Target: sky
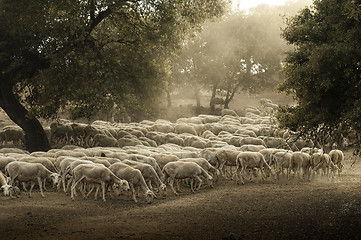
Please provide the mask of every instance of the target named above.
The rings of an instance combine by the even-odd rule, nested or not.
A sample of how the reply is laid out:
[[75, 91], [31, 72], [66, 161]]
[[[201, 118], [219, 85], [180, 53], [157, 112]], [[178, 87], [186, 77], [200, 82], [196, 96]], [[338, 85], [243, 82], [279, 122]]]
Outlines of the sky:
[[239, 8], [243, 10], [247, 10], [248, 9], [256, 6], [260, 4], [277, 5], [282, 5], [287, 1], [285, 0], [233, 0], [233, 4], [235, 7], [238, 3], [239, 4]]

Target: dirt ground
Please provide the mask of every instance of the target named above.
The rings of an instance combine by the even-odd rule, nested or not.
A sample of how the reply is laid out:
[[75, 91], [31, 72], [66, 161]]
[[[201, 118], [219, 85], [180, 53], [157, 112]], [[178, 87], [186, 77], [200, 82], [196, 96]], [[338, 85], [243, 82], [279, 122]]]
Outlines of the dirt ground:
[[330, 182], [324, 176], [316, 176], [311, 182], [299, 180], [291, 177], [290, 181], [283, 179], [276, 181], [272, 178], [266, 180], [256, 179], [243, 185], [238, 185], [233, 181], [224, 179], [217, 182], [213, 188], [205, 186], [195, 193], [191, 193], [189, 188], [182, 187], [182, 192], [179, 197], [172, 194], [169, 188], [166, 198], [159, 197], [151, 204], [147, 204], [142, 196], [139, 196], [139, 203], [134, 203], [127, 192], [120, 196], [112, 198], [108, 196], [106, 201], [90, 199], [85, 200], [79, 195], [74, 201], [62, 192], [51, 191], [45, 192], [45, 198], [41, 198], [39, 191], [34, 189], [33, 198], [28, 198], [27, 193], [22, 193], [18, 199], [11, 199], [0, 196], [0, 235], [5, 239], [164, 239], [360, 239], [361, 227], [361, 180], [361, 163], [357, 162], [354, 167], [350, 167], [353, 157], [347, 150], [344, 173]]

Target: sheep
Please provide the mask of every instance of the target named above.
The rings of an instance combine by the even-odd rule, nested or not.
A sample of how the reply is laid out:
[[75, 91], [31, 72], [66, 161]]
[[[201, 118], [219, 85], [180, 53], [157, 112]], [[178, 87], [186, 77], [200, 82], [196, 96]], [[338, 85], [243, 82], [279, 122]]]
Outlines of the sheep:
[[49, 158], [45, 157], [38, 157], [26, 156], [18, 159], [18, 161], [25, 162], [36, 163], [40, 163], [50, 171], [53, 172], [58, 172], [58, 170], [56, 166], [54, 164]]
[[171, 154], [152, 154], [151, 157], [153, 157], [156, 161], [160, 168], [161, 169], [163, 169], [164, 165], [169, 162], [172, 162], [180, 160], [178, 159], [180, 158], [175, 155]]
[[17, 160], [13, 157], [0, 156], [0, 171], [4, 172], [5, 170], [5, 166], [9, 163]]
[[[111, 170], [106, 167], [102, 165], [96, 164], [80, 164], [72, 170], [73, 179], [73, 183], [71, 189], [71, 199], [74, 200], [75, 190], [76, 187], [80, 182], [85, 181], [89, 183], [98, 184], [102, 187], [102, 197], [104, 202], [106, 201], [105, 194], [106, 186], [114, 183], [122, 186], [124, 190], [128, 191], [130, 189], [128, 182], [117, 177]], [[95, 197], [98, 195], [96, 191]], [[97, 192], [98, 190], [100, 188], [97, 188]]]
[[262, 154], [269, 165], [271, 166], [275, 163], [272, 161], [271, 160], [271, 155], [276, 152], [279, 151], [283, 151], [282, 149], [270, 148], [264, 148], [266, 149], [262, 149], [258, 151]]
[[153, 157], [149, 157], [138, 154], [132, 154], [130, 155], [129, 156], [129, 160], [132, 160], [143, 163], [146, 163], [152, 166], [157, 173], [158, 175], [161, 179], [163, 178], [163, 174], [162, 171], [156, 161]]
[[[79, 160], [78, 158], [70, 157], [64, 157], [59, 164], [59, 173], [61, 176], [61, 181], [63, 186], [63, 190], [65, 194], [67, 192], [66, 183], [67, 175], [69, 172], [68, 168], [72, 162]], [[59, 183], [57, 188], [59, 192], [60, 187], [60, 183]]]
[[205, 158], [212, 166], [216, 166], [218, 162], [217, 158], [216, 157], [216, 151], [219, 149], [215, 148], [205, 148], [207, 149], [202, 149], [200, 153], [200, 157]]
[[265, 144], [268, 148], [281, 148], [290, 150], [291, 149], [287, 142], [283, 139], [281, 138], [269, 137], [265, 137], [263, 140]]
[[311, 156], [314, 152], [315, 153], [320, 151], [320, 149], [307, 147], [306, 147], [304, 147], [299, 151], [310, 154]]
[[267, 147], [263, 140], [259, 138], [251, 137], [246, 137], [242, 138], [239, 142], [240, 146], [247, 144], [257, 145], [261, 145], [265, 147]]
[[199, 176], [203, 176], [206, 180], [208, 185], [210, 185], [209, 183], [212, 179], [212, 177], [208, 174], [206, 170], [205, 170], [197, 164], [193, 162], [186, 162], [178, 161], [176, 162], [170, 162], [165, 165], [162, 171], [164, 175], [164, 182], [168, 181], [169, 185], [174, 193], [175, 195], [179, 195], [175, 190], [173, 186], [175, 179], [180, 179], [191, 178], [191, 191], [194, 193], [193, 183], [196, 178], [199, 182], [199, 186], [195, 189], [198, 190], [202, 183], [202, 181]]
[[212, 132], [208, 130], [206, 130], [206, 132], [205, 130], [201, 136], [206, 139], [208, 139], [216, 137], [216, 135]]
[[57, 158], [61, 156], [78, 157], [78, 158], [87, 156], [84, 152], [69, 150], [56, 150], [55, 154], [54, 152], [54, 157]]
[[[291, 162], [289, 167], [295, 171], [295, 173], [297, 172], [302, 181], [305, 174], [309, 175], [310, 174], [309, 170], [310, 166], [310, 161], [311, 157], [309, 154], [302, 152], [293, 152], [291, 155]], [[302, 176], [301, 173], [301, 169], [302, 171]]]
[[244, 144], [246, 145], [242, 145], [239, 149], [241, 151], [246, 151], [257, 152], [261, 150], [266, 149], [263, 145], [258, 145], [248, 144]]
[[172, 143], [180, 146], [184, 146], [185, 145], [184, 143], [184, 139], [183, 139], [176, 134], [172, 133], [168, 133], [165, 137], [165, 142], [168, 143]]
[[154, 182], [160, 191], [165, 195], [166, 191], [166, 186], [161, 180], [158, 175], [155, 171], [153, 167], [151, 165], [130, 160], [124, 160], [121, 162], [131, 166], [136, 169], [140, 170], [145, 180], [149, 182], [149, 187], [152, 191], [153, 190], [152, 187], [151, 182]]
[[10, 196], [12, 199], [12, 186], [8, 184], [8, 182], [2, 171], [0, 171], [0, 186], [4, 193], [4, 196]]
[[[168, 122], [164, 123], [158, 123], [160, 122], [156, 123], [151, 127], [152, 131], [160, 132], [165, 133], [175, 132], [174, 131], [174, 127], [169, 123]], [[159, 120], [158, 118], [157, 122]]]
[[228, 115], [238, 117], [238, 115], [234, 110], [228, 109], [222, 109], [221, 111], [221, 115], [222, 117], [226, 115]]
[[135, 191], [134, 187], [135, 187], [139, 186], [140, 188], [143, 192], [145, 194], [147, 203], [152, 203], [153, 199], [155, 195], [148, 187], [140, 170], [134, 168], [126, 164], [122, 163], [113, 163], [109, 168], [115, 175], [121, 179], [124, 179], [128, 181], [132, 194], [132, 198], [134, 202], [137, 202]]
[[87, 125], [86, 124], [76, 123], [72, 123], [71, 126], [73, 130], [73, 136], [74, 140], [77, 145], [86, 146], [85, 139], [85, 129]]
[[93, 145], [96, 147], [114, 147], [118, 146], [118, 140], [116, 138], [112, 137], [102, 134], [96, 134], [93, 138]]
[[6, 148], [1, 148], [0, 151], [0, 153], [7, 154], [13, 153], [16, 154], [14, 153], [21, 154], [29, 154], [29, 152], [25, 150], [17, 148], [12, 148], [14, 147], [8, 148], [4, 147]]
[[262, 175], [262, 179], [265, 180], [265, 173], [268, 177], [271, 170], [271, 168], [265, 160], [262, 154], [258, 152], [242, 152], [237, 155], [236, 160], [236, 172], [235, 170], [236, 182], [238, 185], [239, 181], [239, 174], [243, 185], [245, 183], [244, 180], [244, 176], [243, 176], [246, 170], [254, 170], [254, 168], [256, 168], [260, 169]]
[[55, 186], [58, 183], [60, 175], [56, 173], [50, 171], [40, 163], [32, 163], [15, 161], [8, 164], [5, 168], [5, 170], [8, 174], [10, 178], [10, 185], [14, 185], [15, 180], [22, 182], [31, 182], [31, 186], [29, 192], [29, 197], [31, 197], [31, 192], [35, 184], [35, 181], [37, 181], [39, 186], [40, 192], [42, 197], [44, 197], [42, 186], [42, 181], [49, 178], [51, 178]]
[[[112, 164], [105, 158], [93, 157], [82, 157], [81, 160], [88, 160], [93, 162], [94, 163], [101, 164], [107, 167], [108, 167]], [[120, 160], [115, 160], [118, 161]]]
[[344, 155], [342, 151], [334, 149], [329, 152], [329, 157], [330, 155], [331, 160], [338, 168], [338, 176], [340, 176], [342, 171], [343, 166]]
[[[58, 172], [58, 170], [54, 164], [50, 159], [51, 158], [43, 157], [38, 157], [26, 156], [18, 159], [18, 161], [24, 162], [35, 163], [39, 163], [41, 164], [49, 170], [49, 171], [54, 172]], [[46, 180], [45, 178], [44, 181], [44, 186], [43, 184], [44, 190], [46, 190], [47, 191], [45, 182]], [[24, 185], [23, 183], [23, 187], [26, 192], [26, 190], [25, 183]], [[53, 185], [53, 188], [55, 188], [55, 185]]]
[[220, 173], [218, 169], [217, 169], [213, 166], [204, 158], [183, 158], [185, 159], [181, 159], [178, 161], [194, 162], [200, 166], [205, 170], [210, 173], [211, 173], [214, 179], [219, 177]]
[[[220, 171], [222, 176], [225, 177], [225, 173], [223, 171], [224, 166], [236, 166], [236, 158], [240, 151], [228, 149], [219, 149], [215, 154], [218, 161], [218, 168]], [[232, 173], [231, 175], [233, 176]]]
[[329, 155], [325, 153], [321, 153], [319, 152], [311, 155], [311, 159], [310, 161], [312, 170], [310, 176], [309, 175], [309, 180], [311, 180], [311, 179], [315, 172], [317, 172], [321, 167], [323, 174], [327, 174], [328, 179], [330, 180], [330, 167], [333, 171], [336, 167], [339, 168], [333, 164]]
[[25, 143], [24, 142], [25, 138], [25, 134], [23, 130], [18, 126], [6, 126], [1, 132], [1, 137], [0, 141], [5, 143], [3, 144], [6, 145], [7, 145], [8, 141], [12, 141], [14, 146], [20, 146]]
[[187, 146], [191, 146], [191, 147], [204, 149], [206, 146], [206, 142], [204, 141], [199, 137], [189, 136], [190, 137], [186, 137], [184, 141], [184, 145]]
[[73, 139], [73, 129], [71, 125], [72, 124], [64, 123], [59, 123], [55, 122], [50, 125], [51, 132], [50, 133], [50, 142], [53, 143], [62, 143], [66, 144], [70, 143], [71, 139]]
[[186, 124], [176, 124], [174, 128], [175, 132], [175, 133], [179, 134], [186, 133], [191, 134], [197, 136], [198, 136], [198, 135], [194, 127], [190, 125]]
[[287, 177], [288, 180], [289, 178], [290, 173], [291, 167], [290, 169], [292, 153], [291, 152], [287, 152], [281, 151], [280, 152], [276, 152], [273, 154], [271, 154], [271, 161], [273, 161], [275, 165], [275, 170], [276, 174], [274, 178], [279, 179], [279, 173], [281, 173], [283, 174], [283, 169], [286, 169]]
[[129, 137], [122, 137], [117, 140], [117, 144], [116, 145], [117, 147], [132, 146], [143, 145], [141, 141], [135, 137], [127, 138]]
[[144, 143], [148, 143], [146, 144], [152, 147], [157, 147], [157, 143], [153, 140], [150, 139], [146, 137], [139, 137], [138, 139], [140, 140], [143, 145], [147, 145]]

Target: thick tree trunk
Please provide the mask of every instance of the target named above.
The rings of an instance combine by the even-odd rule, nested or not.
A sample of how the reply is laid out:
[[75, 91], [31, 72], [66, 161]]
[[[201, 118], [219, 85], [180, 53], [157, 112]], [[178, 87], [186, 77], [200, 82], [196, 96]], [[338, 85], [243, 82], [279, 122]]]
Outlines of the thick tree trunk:
[[31, 116], [27, 110], [21, 104], [13, 92], [12, 87], [7, 85], [3, 83], [0, 90], [0, 107], [5, 111], [12, 121], [18, 125], [24, 130], [25, 134], [25, 145], [28, 151], [32, 152], [37, 151], [47, 151], [50, 149], [50, 145], [44, 130], [40, 123], [35, 117]]

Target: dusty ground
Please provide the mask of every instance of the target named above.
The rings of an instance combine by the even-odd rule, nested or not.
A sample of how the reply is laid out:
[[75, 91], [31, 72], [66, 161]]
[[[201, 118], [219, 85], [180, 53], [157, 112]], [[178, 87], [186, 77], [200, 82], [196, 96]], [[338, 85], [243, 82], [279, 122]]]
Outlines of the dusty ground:
[[361, 163], [357, 163], [352, 169], [350, 166], [352, 161], [350, 152], [347, 152], [347, 158], [343, 175], [330, 181], [322, 177], [317, 177], [310, 182], [301, 182], [296, 179], [275, 181], [271, 179], [248, 182], [244, 185], [237, 185], [229, 180], [222, 180], [216, 183], [214, 188], [203, 187], [193, 195], [188, 188], [182, 188], [181, 196], [175, 196], [168, 190], [167, 198], [158, 198], [151, 204], [146, 204], [144, 199], [140, 198], [139, 204], [132, 201], [127, 193], [119, 197], [109, 198], [105, 201], [90, 199], [84, 200], [79, 196], [74, 202], [68, 196], [61, 192], [45, 192], [45, 198], [41, 198], [40, 194], [36, 189], [32, 198], [28, 198], [23, 192], [18, 199], [10, 199], [0, 196], [0, 236], [10, 239], [360, 239], [361, 213], [361, 180]]
[[[214, 188], [203, 187], [193, 195], [188, 188], [184, 188], [180, 196], [174, 196], [169, 189], [167, 198], [158, 198], [151, 204], [146, 204], [143, 198], [139, 196], [140, 203], [133, 203], [128, 193], [114, 198], [107, 197], [107, 202], [92, 199], [84, 200], [79, 196], [73, 202], [68, 195], [61, 192], [50, 191], [45, 193], [45, 198], [41, 198], [39, 191], [34, 189], [33, 198], [29, 198], [23, 192], [18, 199], [10, 199], [0, 196], [0, 239], [148, 239], [361, 239], [361, 179], [361, 162], [357, 162], [353, 168], [350, 167], [353, 158], [350, 149], [346, 154], [345, 170], [341, 177], [337, 177], [332, 181], [319, 177], [310, 182], [301, 182], [296, 179], [275, 181], [271, 179], [248, 182], [244, 185], [237, 185], [231, 180], [222, 180], [216, 183]], [[234, 109], [243, 107], [246, 103], [234, 105]], [[8, 120], [4, 119], [3, 125], [9, 124]], [[249, 100], [252, 106], [257, 100]]]

